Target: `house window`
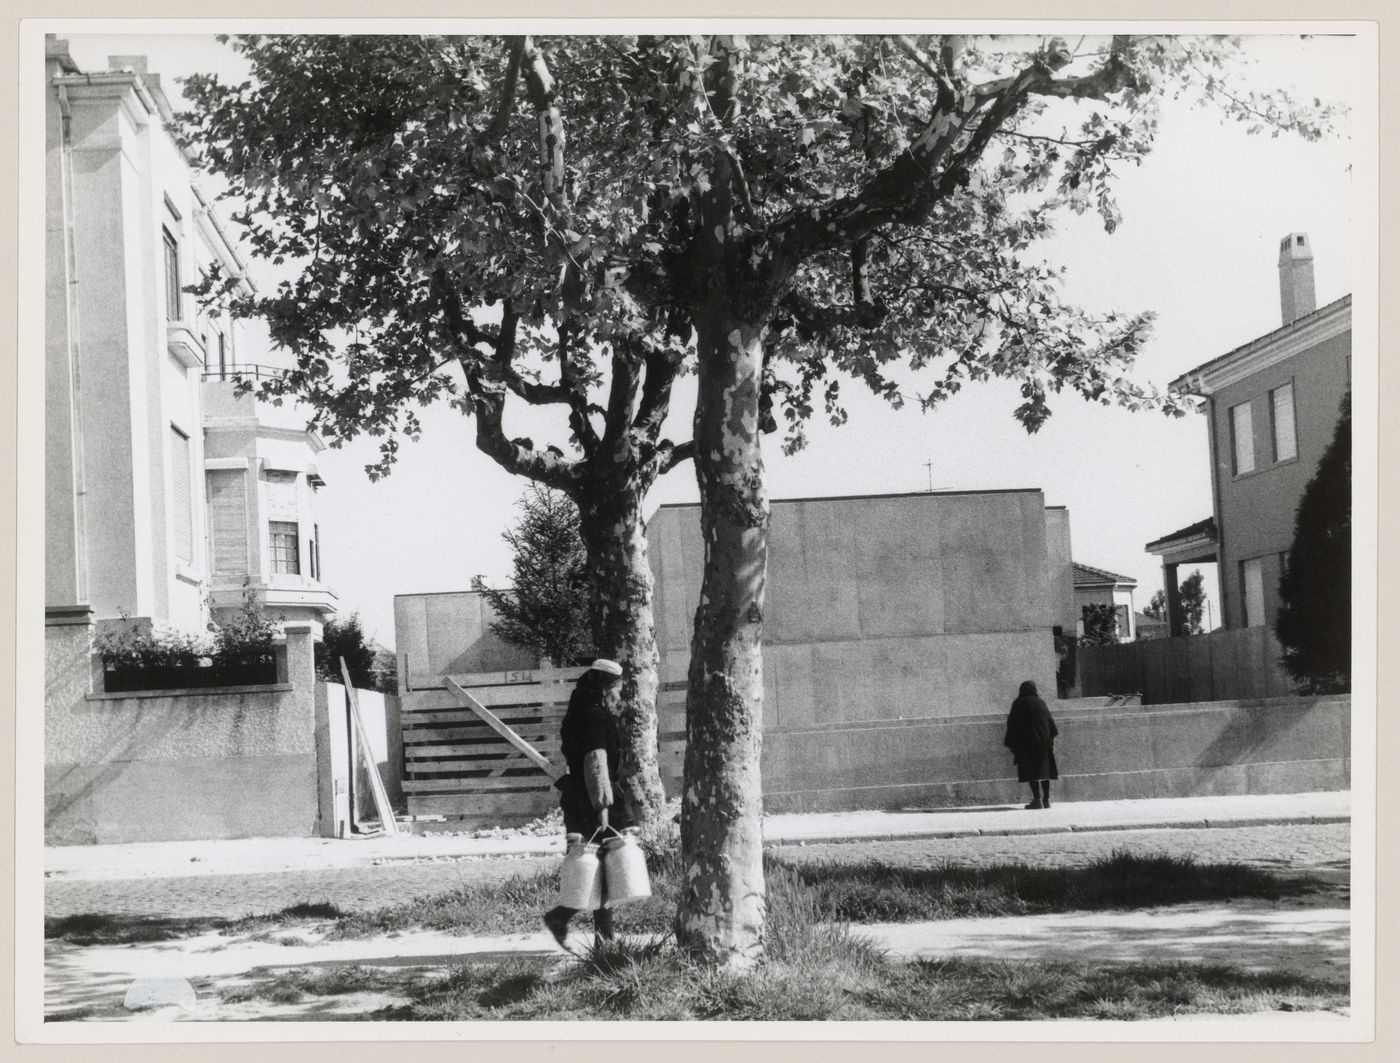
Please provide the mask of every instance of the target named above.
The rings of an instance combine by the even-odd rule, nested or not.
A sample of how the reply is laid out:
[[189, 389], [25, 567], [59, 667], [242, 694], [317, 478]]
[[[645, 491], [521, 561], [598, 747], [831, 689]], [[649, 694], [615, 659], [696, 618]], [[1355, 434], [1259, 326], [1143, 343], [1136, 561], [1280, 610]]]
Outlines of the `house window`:
[[189, 437], [177, 427], [171, 425], [171, 477], [173, 528], [173, 554], [179, 560], [189, 564], [193, 562], [193, 506], [191, 476], [192, 457]]
[[319, 525], [313, 525], [313, 536], [310, 545], [310, 558], [312, 579], [321, 581], [320, 543]]
[[222, 576], [239, 576], [248, 574], [248, 519], [247, 474], [245, 469], [209, 470], [206, 475], [210, 526], [209, 530], [213, 573]]
[[274, 574], [300, 574], [299, 539], [299, 526], [296, 522], [278, 521], [270, 521], [269, 526], [269, 538], [271, 570]]
[[1270, 404], [1274, 449], [1274, 462], [1280, 462], [1294, 459], [1297, 455], [1293, 388], [1290, 382], [1270, 392]]
[[1246, 402], [1232, 408], [1230, 412], [1231, 433], [1235, 476], [1254, 471], [1254, 455], [1252, 421], [1250, 404]]
[[1244, 608], [1244, 628], [1264, 625], [1264, 589], [1262, 565], [1262, 558], [1253, 558], [1240, 563]]
[[225, 379], [227, 371], [227, 351], [226, 336], [224, 332], [220, 331], [218, 335], [218, 353], [219, 379]]
[[181, 302], [181, 285], [180, 256], [178, 243], [174, 235], [167, 229], [162, 228], [166, 299], [166, 317], [169, 322], [177, 322], [182, 320]]

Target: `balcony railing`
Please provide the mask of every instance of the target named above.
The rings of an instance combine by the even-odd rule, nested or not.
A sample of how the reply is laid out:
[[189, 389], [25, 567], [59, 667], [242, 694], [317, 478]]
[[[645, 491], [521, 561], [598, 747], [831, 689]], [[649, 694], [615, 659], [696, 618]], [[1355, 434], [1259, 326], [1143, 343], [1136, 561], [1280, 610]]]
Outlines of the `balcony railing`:
[[288, 371], [282, 368], [251, 363], [227, 363], [222, 366], [207, 368], [202, 375], [204, 380], [238, 381], [242, 379], [259, 380], [283, 379]]

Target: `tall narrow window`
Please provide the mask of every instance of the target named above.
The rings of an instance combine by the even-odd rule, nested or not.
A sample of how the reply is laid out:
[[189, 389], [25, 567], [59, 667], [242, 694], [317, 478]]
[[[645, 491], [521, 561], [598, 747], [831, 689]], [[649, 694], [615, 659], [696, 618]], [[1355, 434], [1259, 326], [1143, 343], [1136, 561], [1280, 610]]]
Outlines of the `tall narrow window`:
[[321, 580], [320, 545], [319, 525], [313, 525], [313, 537], [310, 545], [312, 572], [312, 578], [318, 581]]
[[1275, 462], [1287, 461], [1297, 457], [1293, 386], [1290, 382], [1270, 392], [1270, 402]]
[[1232, 408], [1230, 412], [1232, 443], [1234, 463], [1234, 474], [1239, 475], [1253, 471], [1255, 466], [1254, 459], [1253, 432], [1250, 404], [1246, 402]]
[[269, 522], [269, 540], [271, 569], [272, 573], [300, 574], [299, 537], [299, 526], [296, 522], [273, 521]]
[[218, 335], [218, 354], [219, 376], [221, 380], [226, 379], [227, 369], [227, 353], [226, 336], [224, 332], [220, 331]]
[[1264, 625], [1264, 590], [1261, 558], [1253, 558], [1240, 563], [1244, 606], [1244, 627], [1250, 627]]
[[166, 317], [169, 322], [182, 321], [180, 256], [178, 243], [174, 235], [167, 229], [162, 229], [164, 262], [166, 307]]
[[191, 486], [191, 467], [192, 457], [189, 437], [177, 427], [171, 425], [171, 475], [173, 531], [172, 549], [175, 557], [186, 563], [193, 563], [193, 503]]
[[248, 554], [248, 524], [247, 473], [244, 469], [209, 470], [206, 475], [210, 526], [211, 566], [215, 575], [228, 576], [246, 575], [249, 571]]

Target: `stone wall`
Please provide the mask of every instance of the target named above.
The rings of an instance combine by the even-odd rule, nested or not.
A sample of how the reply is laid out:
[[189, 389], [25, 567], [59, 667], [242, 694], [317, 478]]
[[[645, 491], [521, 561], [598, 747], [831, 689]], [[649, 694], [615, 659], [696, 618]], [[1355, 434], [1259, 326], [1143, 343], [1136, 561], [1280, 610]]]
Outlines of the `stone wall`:
[[[1058, 800], [1081, 801], [1222, 794], [1257, 794], [1344, 790], [1350, 787], [1350, 698], [1296, 698], [1106, 709], [1057, 710]], [[926, 719], [765, 732], [763, 754], [764, 806], [770, 812], [981, 805], [1022, 801], [1025, 785], [1018, 783], [1009, 752], [1003, 748], [1005, 713], [950, 719]]]
[[268, 686], [110, 695], [94, 691], [89, 624], [50, 625], [46, 631], [45, 765], [46, 842], [50, 844], [104, 843], [270, 836], [308, 836], [334, 833], [334, 818], [319, 792], [318, 770], [329, 758], [318, 758], [318, 744], [325, 746], [326, 714], [315, 695], [313, 648], [320, 626], [308, 623], [286, 625], [286, 682]]

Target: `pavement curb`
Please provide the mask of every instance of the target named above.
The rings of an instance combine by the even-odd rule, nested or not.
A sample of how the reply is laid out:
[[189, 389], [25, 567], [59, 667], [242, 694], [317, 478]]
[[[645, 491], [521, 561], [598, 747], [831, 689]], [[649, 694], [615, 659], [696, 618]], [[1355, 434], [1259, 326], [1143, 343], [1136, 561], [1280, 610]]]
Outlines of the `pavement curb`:
[[971, 837], [998, 837], [1142, 830], [1235, 829], [1254, 826], [1276, 826], [1350, 823], [1352, 817], [1344, 815], [1303, 815], [1282, 817], [1229, 819], [1201, 819], [1131, 823], [1078, 825], [1058, 825], [1038, 827], [968, 828], [876, 834], [815, 836], [782, 840], [765, 841], [765, 847], [874, 842], [953, 839]]

